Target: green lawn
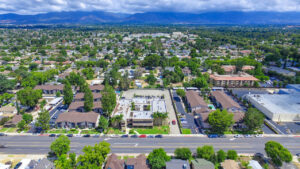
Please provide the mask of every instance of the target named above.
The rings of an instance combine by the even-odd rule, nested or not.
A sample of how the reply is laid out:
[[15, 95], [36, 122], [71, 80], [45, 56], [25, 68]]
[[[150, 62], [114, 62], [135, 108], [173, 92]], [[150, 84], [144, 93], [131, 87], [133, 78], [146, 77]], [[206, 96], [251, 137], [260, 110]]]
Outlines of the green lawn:
[[82, 130], [80, 134], [99, 134], [101, 133], [94, 129], [90, 129], [92, 130]]
[[191, 131], [191, 129], [182, 128], [182, 130], [181, 128], [182, 134], [192, 134]]
[[0, 128], [0, 132], [5, 132], [10, 128], [2, 128], [1, 130]]
[[169, 126], [159, 126], [161, 127], [156, 126], [152, 128], [137, 128], [133, 130], [137, 131], [140, 134], [169, 134], [170, 128], [169, 130]]
[[124, 134], [126, 133], [121, 131], [121, 130], [114, 128], [108, 128], [110, 129], [106, 129], [108, 130], [104, 133], [109, 134]]
[[63, 129], [57, 129], [53, 130], [49, 130], [48, 133], [57, 134], [77, 134], [80, 132], [78, 130], [74, 129], [69, 130]]
[[144, 38], [139, 41], [144, 42], [151, 42], [152, 40], [153, 39], [148, 39]]
[[17, 131], [17, 128], [7, 128], [9, 129], [5, 132], [13, 133]]

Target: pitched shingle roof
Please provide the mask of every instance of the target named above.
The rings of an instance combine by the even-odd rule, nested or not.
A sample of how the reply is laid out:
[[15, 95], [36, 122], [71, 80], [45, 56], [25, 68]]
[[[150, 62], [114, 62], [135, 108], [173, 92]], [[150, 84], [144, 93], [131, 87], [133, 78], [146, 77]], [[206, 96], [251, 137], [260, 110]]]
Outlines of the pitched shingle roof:
[[108, 158], [104, 169], [124, 169], [124, 160], [120, 159], [118, 159], [118, 156], [114, 154], [111, 154]]
[[135, 158], [128, 158], [126, 162], [126, 165], [133, 165], [134, 167], [134, 169], [150, 169], [147, 165], [146, 160], [148, 159], [144, 156], [146, 155], [141, 154]]
[[100, 115], [94, 112], [83, 113], [77, 112], [67, 112], [59, 115], [56, 121], [57, 123], [62, 122], [70, 122], [75, 123], [86, 122], [97, 123], [98, 118]]
[[205, 106], [206, 108], [207, 104], [203, 99], [202, 96], [201, 98], [197, 92], [190, 90], [192, 91], [187, 91], [186, 94], [187, 101], [188, 101], [191, 107], [204, 106]]
[[234, 107], [239, 108], [241, 108], [240, 105], [227, 95], [224, 92], [220, 91], [214, 91], [212, 92], [212, 96], [214, 96], [217, 101], [222, 105], [223, 109], [226, 109]]
[[58, 84], [60, 85], [37, 85], [34, 89], [49, 90], [63, 90], [64, 86], [63, 84]]

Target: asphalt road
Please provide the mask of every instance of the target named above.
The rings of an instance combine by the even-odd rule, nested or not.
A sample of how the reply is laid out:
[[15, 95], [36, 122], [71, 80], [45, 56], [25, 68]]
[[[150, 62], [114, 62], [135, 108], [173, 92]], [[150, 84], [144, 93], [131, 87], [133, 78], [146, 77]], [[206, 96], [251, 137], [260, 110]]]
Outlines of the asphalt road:
[[[272, 140], [279, 142], [291, 151], [293, 154], [300, 153], [300, 137], [274, 137], [252, 138], [217, 138], [195, 137], [174, 137], [166, 136], [163, 138], [106, 138], [105, 137], [95, 138], [89, 137], [91, 138], [76, 137], [70, 138], [71, 142], [71, 152], [76, 152], [74, 153], [80, 154], [83, 147], [87, 145], [94, 145], [94, 144], [104, 140], [110, 143], [112, 152], [117, 153], [147, 153], [151, 152], [154, 148], [163, 148], [169, 153], [173, 153], [176, 148], [181, 147], [186, 147], [190, 148], [194, 152], [196, 152], [196, 148], [200, 146], [207, 145], [213, 145], [216, 150], [221, 149], [225, 150], [232, 149], [236, 150], [239, 153], [264, 153], [264, 145], [267, 141]], [[0, 144], [4, 144], [7, 145], [7, 148], [1, 148], [0, 153], [5, 154], [48, 154], [51, 142], [56, 139], [51, 137], [45, 136], [5, 136], [0, 138]]]

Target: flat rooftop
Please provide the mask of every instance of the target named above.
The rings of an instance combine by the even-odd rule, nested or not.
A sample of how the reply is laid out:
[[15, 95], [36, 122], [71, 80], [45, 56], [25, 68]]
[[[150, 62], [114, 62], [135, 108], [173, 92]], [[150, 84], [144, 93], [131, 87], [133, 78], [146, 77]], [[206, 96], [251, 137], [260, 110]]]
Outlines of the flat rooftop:
[[251, 98], [262, 105], [270, 111], [275, 114], [285, 114], [283, 113], [290, 114], [300, 114], [300, 94], [252, 94], [246, 96]]

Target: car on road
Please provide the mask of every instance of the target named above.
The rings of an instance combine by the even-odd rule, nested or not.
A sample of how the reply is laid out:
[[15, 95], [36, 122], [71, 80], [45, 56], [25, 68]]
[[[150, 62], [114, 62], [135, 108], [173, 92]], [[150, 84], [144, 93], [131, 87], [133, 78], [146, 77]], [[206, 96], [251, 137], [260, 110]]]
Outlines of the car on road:
[[243, 137], [247, 138], [252, 138], [254, 136], [252, 135], [248, 134]]
[[138, 138], [138, 135], [132, 135], [131, 138]]
[[56, 119], [57, 117], [58, 116], [54, 116], [53, 118], [52, 116], [52, 119]]
[[124, 135], [122, 135], [121, 138], [126, 138], [130, 137], [126, 134]]
[[6, 136], [6, 134], [4, 133], [0, 133], [0, 136]]
[[55, 134], [50, 134], [49, 137], [55, 137], [57, 135]]
[[118, 138], [120, 136], [116, 135], [112, 135], [109, 137], [114, 138]]
[[218, 135], [216, 134], [210, 134], [209, 133], [208, 138], [218, 138]]
[[161, 135], [156, 135], [155, 138], [163, 138], [163, 136]]
[[148, 135], [147, 138], [154, 138], [154, 136], [152, 135]]
[[56, 137], [60, 137], [61, 135], [62, 134], [57, 134]]
[[96, 134], [92, 137], [97, 138], [101, 137], [100, 136], [99, 134]]
[[176, 125], [176, 120], [172, 120], [172, 124], [175, 125]]
[[146, 138], [148, 137], [144, 134], [142, 135], [140, 135], [139, 138]]
[[226, 135], [222, 134], [219, 134], [218, 137], [221, 138], [226, 138]]
[[73, 134], [67, 134], [67, 137], [73, 137]]
[[259, 134], [255, 135], [255, 137], [263, 137], [263, 135], [262, 134]]
[[90, 134], [86, 134], [84, 135], [82, 136], [84, 137], [90, 137]]
[[7, 148], [7, 146], [3, 144], [0, 144], [0, 148]]
[[299, 157], [300, 157], [300, 153], [297, 153], [296, 156]]
[[233, 137], [235, 138], [243, 138], [243, 135], [238, 134]]

